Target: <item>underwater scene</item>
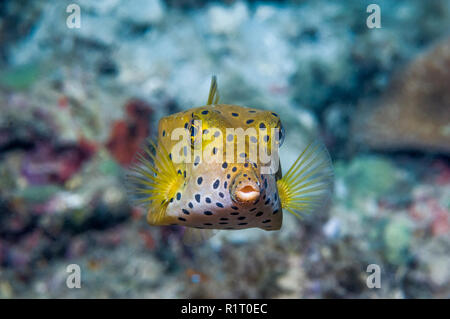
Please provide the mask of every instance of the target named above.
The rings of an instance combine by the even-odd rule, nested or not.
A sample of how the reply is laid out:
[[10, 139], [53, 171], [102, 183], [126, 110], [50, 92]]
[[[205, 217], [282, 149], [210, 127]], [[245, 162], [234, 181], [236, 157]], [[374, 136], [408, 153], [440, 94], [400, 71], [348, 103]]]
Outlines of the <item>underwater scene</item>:
[[[0, 298], [396, 298], [450, 298], [450, 1], [441, 0], [350, 0], [224, 1], [190, 0], [91, 0], [35, 1], [5, 0], [0, 2]], [[221, 155], [222, 145], [239, 145], [239, 137], [224, 132], [228, 129], [252, 129], [255, 133], [244, 139], [242, 154], [218, 161], [178, 161], [173, 150], [175, 129], [186, 135], [188, 146], [180, 149], [182, 156], [191, 156], [199, 146], [211, 155]], [[260, 158], [254, 160], [247, 151], [253, 144], [265, 151], [279, 150], [274, 170], [266, 170]]]

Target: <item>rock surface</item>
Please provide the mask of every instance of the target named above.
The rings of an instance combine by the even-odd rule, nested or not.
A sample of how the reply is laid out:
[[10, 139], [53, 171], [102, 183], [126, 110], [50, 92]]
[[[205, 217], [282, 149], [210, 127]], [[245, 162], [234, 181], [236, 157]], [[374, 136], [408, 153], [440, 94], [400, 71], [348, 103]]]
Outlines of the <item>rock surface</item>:
[[360, 114], [354, 118], [353, 135], [360, 143], [364, 143], [375, 149], [436, 151], [450, 154], [450, 37], [437, 44], [418, 57], [403, 71], [396, 75], [389, 88], [377, 102], [366, 107]]

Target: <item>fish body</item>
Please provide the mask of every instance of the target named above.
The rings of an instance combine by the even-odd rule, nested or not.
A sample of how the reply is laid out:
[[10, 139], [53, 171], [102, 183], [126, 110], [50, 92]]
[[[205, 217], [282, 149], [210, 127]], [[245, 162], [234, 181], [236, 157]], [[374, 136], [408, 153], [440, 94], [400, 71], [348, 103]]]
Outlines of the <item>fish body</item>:
[[331, 161], [325, 147], [316, 142], [310, 143], [284, 177], [277, 159], [278, 151], [284, 140], [284, 132], [279, 115], [273, 112], [233, 105], [218, 104], [217, 84], [214, 77], [206, 106], [197, 107], [162, 118], [159, 123], [157, 141], [151, 143], [151, 148], [147, 148], [130, 176], [136, 186], [133, 192], [140, 195], [141, 201], [147, 205], [147, 220], [152, 225], [179, 225], [199, 231], [217, 229], [233, 230], [255, 227], [270, 231], [280, 229], [282, 224], [283, 209], [297, 215], [313, 211], [322, 205], [330, 193], [332, 182], [332, 170]]
[[[158, 141], [166, 150], [172, 150], [179, 141], [168, 134], [176, 128], [185, 127], [189, 131], [195, 121], [200, 121], [202, 126], [197, 134], [201, 134], [203, 151], [199, 157], [192, 156], [190, 163], [177, 165], [177, 170], [181, 171], [184, 177], [186, 170], [186, 179], [174, 197], [170, 198], [165, 218], [156, 224], [179, 224], [189, 227], [212, 229], [237, 229], [257, 227], [269, 230], [275, 230], [281, 227], [282, 220], [281, 207], [277, 191], [275, 175], [261, 173], [262, 164], [257, 158], [253, 161], [243, 156], [243, 160], [239, 163], [236, 158], [242, 154], [236, 154], [232, 161], [227, 162], [223, 149], [226, 144], [233, 138], [233, 144], [236, 136], [230, 137], [226, 133], [227, 128], [241, 128], [245, 130], [263, 124], [266, 128], [281, 125], [278, 115], [272, 112], [256, 110], [234, 105], [219, 104], [219, 105], [199, 107], [164, 118], [160, 121]], [[250, 138], [245, 141], [245, 149], [249, 149], [250, 145], [259, 135], [252, 135], [255, 139]], [[241, 197], [235, 195], [238, 189], [244, 189]], [[217, 155], [217, 161], [210, 160]], [[170, 158], [175, 155], [169, 152]], [[246, 200], [246, 196], [253, 200]]]

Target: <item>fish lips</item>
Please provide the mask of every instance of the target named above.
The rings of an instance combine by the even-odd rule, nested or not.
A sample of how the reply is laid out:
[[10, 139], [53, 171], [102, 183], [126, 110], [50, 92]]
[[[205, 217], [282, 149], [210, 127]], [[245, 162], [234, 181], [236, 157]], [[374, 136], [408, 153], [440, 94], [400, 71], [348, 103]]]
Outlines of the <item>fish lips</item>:
[[230, 196], [233, 202], [237, 203], [241, 205], [249, 205], [257, 201], [261, 196], [261, 183], [259, 179], [255, 174], [249, 174], [239, 173], [234, 179], [230, 188]]

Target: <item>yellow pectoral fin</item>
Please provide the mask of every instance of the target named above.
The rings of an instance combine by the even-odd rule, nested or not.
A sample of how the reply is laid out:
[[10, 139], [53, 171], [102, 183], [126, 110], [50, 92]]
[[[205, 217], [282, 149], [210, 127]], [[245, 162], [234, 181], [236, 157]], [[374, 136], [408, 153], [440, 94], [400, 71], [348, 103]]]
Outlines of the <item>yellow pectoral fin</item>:
[[166, 211], [167, 206], [171, 200], [181, 188], [185, 180], [184, 174], [181, 174], [172, 161], [164, 147], [161, 145], [156, 146], [154, 142], [150, 141], [150, 147], [146, 147], [138, 157], [138, 163], [131, 168], [127, 178], [130, 183], [130, 194], [136, 199], [137, 203], [144, 204], [147, 210], [147, 221], [153, 225], [166, 225], [172, 222], [171, 218], [167, 216]]
[[298, 217], [306, 213], [311, 213], [321, 208], [328, 200], [332, 192], [333, 180], [333, 171], [332, 162], [329, 154], [324, 145], [316, 141], [309, 143], [283, 178], [277, 181], [278, 190], [282, 208]]

